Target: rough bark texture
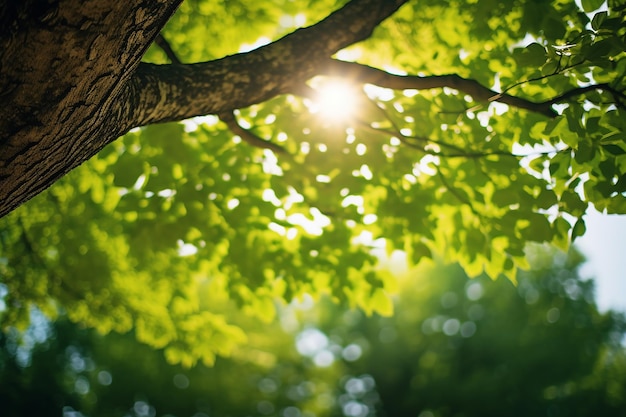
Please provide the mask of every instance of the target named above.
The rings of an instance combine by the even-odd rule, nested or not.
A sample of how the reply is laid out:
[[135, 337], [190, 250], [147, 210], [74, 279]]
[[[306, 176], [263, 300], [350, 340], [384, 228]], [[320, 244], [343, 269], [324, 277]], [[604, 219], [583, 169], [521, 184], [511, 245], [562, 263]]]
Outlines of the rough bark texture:
[[[0, 41], [0, 99], [3, 103], [0, 112], [0, 217], [43, 190], [69, 171], [95, 154], [102, 148], [131, 127], [128, 104], [118, 102], [118, 98], [136, 69], [145, 51], [175, 10], [181, 0], [108, 1], [94, 0], [87, 1], [75, 0], [44, 2], [38, 0], [20, 5], [2, 4], [2, 20], [6, 22]], [[32, 12], [35, 5], [39, 12], [34, 17]]]
[[159, 122], [178, 120], [198, 115], [224, 112], [263, 101], [284, 92], [318, 72], [320, 65], [339, 49], [368, 37], [376, 26], [403, 4], [406, 0], [354, 0], [316, 25], [295, 32], [278, 41], [250, 53], [231, 56], [216, 61], [187, 65], [176, 64], [160, 66], [139, 63], [143, 55], [182, 0], [29, 0], [21, 2], [6, 0], [0, 3], [0, 142], [0, 218], [48, 187], [62, 176], [94, 155], [106, 145], [133, 127]]

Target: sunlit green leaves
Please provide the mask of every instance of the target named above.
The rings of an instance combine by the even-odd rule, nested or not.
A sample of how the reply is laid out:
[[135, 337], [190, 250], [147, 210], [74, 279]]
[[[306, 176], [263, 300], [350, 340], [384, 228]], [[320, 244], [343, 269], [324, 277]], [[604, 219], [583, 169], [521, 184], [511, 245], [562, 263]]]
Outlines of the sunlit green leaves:
[[519, 65], [531, 67], [535, 68], [539, 67], [545, 63], [547, 54], [545, 47], [535, 42], [529, 45], [523, 49], [516, 49], [513, 55]]
[[583, 8], [584, 11], [588, 13], [596, 10], [605, 2], [602, 0], [581, 0], [581, 4]]
[[[141, 128], [121, 138], [47, 192], [2, 221], [2, 279], [9, 291], [3, 324], [24, 326], [31, 304], [51, 315], [62, 308], [72, 320], [105, 332], [132, 332], [139, 341], [164, 351], [169, 360], [190, 366], [198, 361], [212, 363], [216, 355], [234, 354], [246, 337], [227, 312], [235, 310], [266, 323], [275, 318], [275, 305], [308, 296], [324, 296], [372, 314], [391, 315], [394, 283], [378, 261], [399, 249], [413, 265], [433, 257], [460, 263], [469, 275], [514, 278], [518, 267], [526, 267], [525, 249], [528, 242], [550, 242], [565, 248], [585, 231], [584, 216], [590, 205], [610, 213], [626, 213], [626, 153], [623, 96], [626, 61], [624, 55], [623, 12], [614, 8], [587, 16], [573, 2], [429, 1], [408, 4], [376, 30], [372, 37], [337, 56], [394, 72], [427, 75], [456, 74], [476, 80], [495, 92], [488, 103], [452, 88], [399, 91], [364, 85], [353, 108], [344, 118], [323, 116], [312, 99], [286, 95], [235, 112], [238, 122], [252, 133], [285, 149], [283, 154], [260, 149], [233, 135], [216, 116]], [[276, 39], [302, 24], [315, 22], [336, 6], [334, 2], [212, 2], [196, 0], [185, 2], [163, 32], [183, 63], [216, 58]], [[558, 115], [553, 118], [497, 103], [498, 91], [552, 106]], [[168, 61], [156, 46], [147, 53], [146, 60], [162, 63]], [[603, 82], [605, 87], [568, 95], [573, 88]], [[584, 12], [596, 11], [602, 2], [582, 1]]]

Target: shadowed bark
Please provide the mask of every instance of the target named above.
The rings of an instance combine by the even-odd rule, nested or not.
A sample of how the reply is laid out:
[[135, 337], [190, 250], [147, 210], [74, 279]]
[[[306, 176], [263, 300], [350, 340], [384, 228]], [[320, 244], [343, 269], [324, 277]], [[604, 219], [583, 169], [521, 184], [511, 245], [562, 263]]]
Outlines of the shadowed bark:
[[[7, 22], [0, 40], [0, 99], [3, 103], [0, 112], [0, 217], [45, 189], [62, 176], [89, 158], [133, 125], [129, 117], [130, 105], [119, 100], [146, 50], [182, 0], [88, 1], [73, 0], [45, 2], [38, 0], [15, 6], [8, 0], [1, 5], [2, 20]], [[31, 13], [34, 4], [43, 9], [33, 17]]]

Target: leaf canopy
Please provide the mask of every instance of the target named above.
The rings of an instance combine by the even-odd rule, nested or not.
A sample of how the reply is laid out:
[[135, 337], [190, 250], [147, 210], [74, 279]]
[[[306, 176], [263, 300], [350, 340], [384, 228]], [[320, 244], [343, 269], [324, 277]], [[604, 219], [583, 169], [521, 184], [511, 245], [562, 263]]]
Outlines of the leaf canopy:
[[[276, 301], [324, 294], [370, 313], [390, 314], [394, 279], [379, 263], [378, 252], [404, 251], [412, 265], [430, 256], [459, 262], [469, 275], [507, 276], [514, 281], [517, 269], [528, 266], [524, 250], [528, 242], [549, 242], [565, 247], [585, 230], [584, 215], [590, 206], [608, 213], [626, 213], [625, 3], [609, 0], [608, 10], [596, 11], [603, 2], [583, 1], [581, 11], [574, 2], [428, 0], [407, 4], [377, 28], [372, 38], [339, 52], [336, 56], [400, 74], [437, 75], [456, 74], [501, 92], [554, 106], [555, 118], [499, 103], [497, 95], [486, 102], [452, 87], [396, 90], [356, 82], [347, 73], [340, 79], [358, 89], [353, 111], [342, 120], [322, 116], [313, 99], [286, 94], [235, 112], [237, 123], [257, 137], [284, 148], [284, 153], [254, 147], [214, 115], [133, 130], [41, 195], [2, 220], [0, 273], [6, 290], [3, 326], [25, 326], [32, 305], [52, 316], [61, 308], [70, 319], [105, 332], [134, 330], [139, 341], [164, 350], [169, 361], [191, 365], [199, 360], [211, 364], [216, 354], [228, 355], [247, 335], [228, 319], [234, 304], [248, 314], [271, 321]], [[319, 21], [336, 5], [328, 1], [259, 2], [190, 0], [185, 2], [162, 33], [182, 62], [216, 59], [276, 39], [302, 25]], [[167, 55], [155, 45], [144, 55], [147, 62], [166, 63]]]

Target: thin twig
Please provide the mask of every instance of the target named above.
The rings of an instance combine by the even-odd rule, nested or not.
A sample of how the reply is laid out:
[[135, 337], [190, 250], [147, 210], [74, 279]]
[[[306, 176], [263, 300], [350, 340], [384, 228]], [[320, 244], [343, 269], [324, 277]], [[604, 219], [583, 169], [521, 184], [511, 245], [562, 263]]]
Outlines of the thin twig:
[[182, 64], [168, 42], [165, 38], [162, 33], [159, 33], [155, 39], [155, 43], [161, 48], [168, 58], [173, 64]]
[[473, 206], [470, 201], [463, 196], [453, 187], [448, 183], [444, 175], [442, 174], [440, 169], [436, 169], [437, 175], [444, 186], [449, 192], [463, 204], [467, 205], [473, 213], [477, 216], [481, 218], [483, 217]]
[[247, 143], [251, 145], [259, 148], [272, 150], [275, 153], [284, 154], [288, 154], [287, 150], [281, 146], [261, 138], [252, 132], [240, 126], [233, 112], [223, 112], [218, 114], [219, 119], [226, 124], [231, 131]]
[[[478, 158], [492, 156], [506, 156], [520, 158], [527, 156], [528, 155], [518, 155], [503, 151], [497, 151], [483, 152], [472, 150], [468, 152], [457, 146], [449, 143], [426, 137], [409, 135], [405, 135], [398, 131], [374, 127], [362, 120], [356, 120], [359, 124], [368, 129], [378, 133], [382, 133], [396, 137], [406, 145], [427, 154], [447, 158], [455, 158], [459, 157], [474, 158]], [[410, 140], [417, 141], [448, 148], [457, 152], [449, 154], [429, 150], [424, 147], [418, 146], [408, 141]]]
[[615, 89], [608, 84], [604, 83], [599, 84], [576, 88], [560, 95], [546, 102], [552, 104], [553, 104], [565, 101], [573, 97], [579, 96], [591, 91], [600, 90], [606, 91], [612, 95], [615, 101], [617, 106], [623, 108], [624, 106], [621, 100], [626, 100], [626, 95], [623, 93]]

